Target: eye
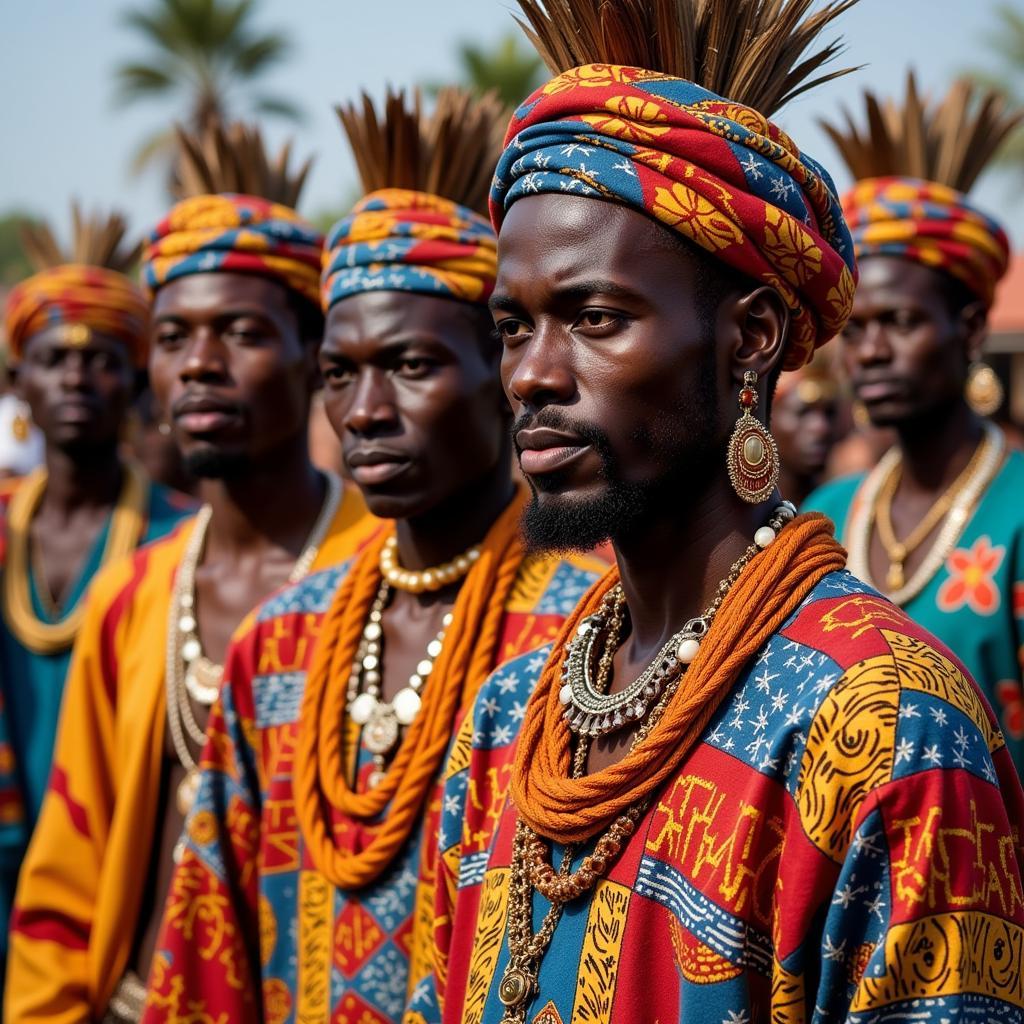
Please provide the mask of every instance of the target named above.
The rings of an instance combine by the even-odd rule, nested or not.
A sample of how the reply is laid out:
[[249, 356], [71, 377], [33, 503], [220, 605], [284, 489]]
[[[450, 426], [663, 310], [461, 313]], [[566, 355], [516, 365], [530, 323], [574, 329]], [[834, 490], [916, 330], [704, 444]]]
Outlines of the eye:
[[322, 375], [326, 383], [330, 386], [335, 388], [347, 386], [355, 380], [355, 374], [352, 368], [337, 364], [332, 364], [322, 367]]
[[225, 333], [226, 337], [233, 341], [241, 343], [253, 343], [259, 341], [262, 337], [263, 332], [258, 329], [254, 324], [232, 324]]
[[507, 317], [495, 322], [495, 337], [505, 345], [516, 344], [525, 340], [529, 335], [530, 331], [528, 325], [522, 321], [511, 317]]
[[398, 372], [403, 378], [410, 379], [420, 379], [428, 375], [434, 364], [432, 361], [422, 357], [409, 356], [403, 358], [398, 362], [397, 367]]
[[899, 331], [911, 331], [920, 325], [923, 318], [917, 313], [911, 310], [905, 309], [897, 309], [892, 311], [888, 319], [891, 325]]
[[626, 323], [628, 318], [620, 312], [602, 308], [587, 308], [582, 311], [573, 325], [573, 330], [595, 338], [600, 338], [608, 336], [616, 332]]
[[171, 327], [165, 327], [159, 329], [156, 333], [155, 340], [155, 344], [162, 348], [172, 348], [182, 343], [185, 339], [185, 333], [179, 329]]

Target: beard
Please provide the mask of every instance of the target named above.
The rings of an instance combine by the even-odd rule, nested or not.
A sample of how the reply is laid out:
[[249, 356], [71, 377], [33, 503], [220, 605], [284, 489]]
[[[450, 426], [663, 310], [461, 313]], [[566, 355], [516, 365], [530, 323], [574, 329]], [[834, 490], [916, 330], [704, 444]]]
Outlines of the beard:
[[251, 469], [251, 459], [244, 453], [220, 451], [212, 448], [202, 448], [183, 455], [183, 464], [187, 473], [198, 479], [232, 480], [244, 475]]
[[606, 433], [595, 424], [575, 420], [549, 405], [536, 414], [525, 413], [515, 422], [513, 436], [523, 427], [546, 427], [575, 434], [592, 447], [600, 460], [599, 477], [606, 486], [594, 497], [575, 498], [557, 493], [565, 481], [556, 473], [545, 475], [539, 484], [527, 477], [533, 495], [522, 515], [521, 529], [528, 551], [589, 551], [603, 542], [630, 535], [643, 528], [644, 523], [700, 493], [717, 472], [724, 472], [725, 461], [716, 437], [718, 406], [713, 343], [703, 347], [694, 393], [667, 415], [662, 414], [635, 428], [629, 439], [635, 447], [653, 455], [653, 461], [668, 468], [656, 478], [629, 481]]

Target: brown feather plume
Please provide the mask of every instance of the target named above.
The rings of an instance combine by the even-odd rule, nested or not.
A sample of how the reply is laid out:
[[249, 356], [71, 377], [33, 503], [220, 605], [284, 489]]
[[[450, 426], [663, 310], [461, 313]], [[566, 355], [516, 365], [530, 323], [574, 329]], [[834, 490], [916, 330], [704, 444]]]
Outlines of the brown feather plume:
[[921, 97], [913, 72], [909, 72], [903, 101], [883, 100], [865, 90], [863, 123], [858, 124], [851, 112], [843, 110], [843, 123], [820, 121], [855, 179], [886, 176], [909, 176], [936, 182], [967, 193], [1009, 135], [1024, 122], [1024, 107], [1013, 108], [1003, 93], [960, 79], [939, 102], [931, 104]]
[[408, 95], [402, 90], [388, 90], [381, 111], [364, 92], [358, 102], [336, 106], [339, 120], [352, 148], [364, 193], [384, 188], [405, 188], [439, 195], [486, 215], [490, 186], [509, 114], [493, 92], [480, 97], [459, 88], [446, 88], [439, 93], [433, 113], [424, 113], [418, 89]]
[[213, 120], [201, 132], [191, 132], [177, 125], [178, 157], [174, 171], [173, 191], [177, 200], [205, 194], [238, 193], [256, 196], [295, 209], [312, 164], [312, 158], [308, 159], [295, 168], [289, 167], [292, 157], [292, 146], [288, 141], [273, 158], [267, 151], [259, 127], [241, 122], [225, 123]]
[[128, 273], [132, 270], [140, 252], [141, 242], [129, 246], [125, 244], [127, 221], [117, 210], [106, 214], [97, 211], [91, 214], [84, 213], [76, 200], [72, 202], [72, 233], [70, 249], [66, 251], [61, 248], [50, 226], [44, 222], [31, 222], [23, 224], [20, 229], [21, 241], [26, 257], [36, 272], [71, 263], [102, 267], [121, 273]]
[[840, 54], [839, 41], [817, 46], [805, 57], [825, 28], [859, 0], [829, 0], [818, 11], [811, 11], [815, 0], [517, 0], [526, 19], [518, 21], [551, 71], [557, 74], [583, 64], [608, 63], [639, 67], [686, 79], [770, 117], [788, 101], [814, 87], [856, 69], [847, 68], [819, 74], [823, 66]]

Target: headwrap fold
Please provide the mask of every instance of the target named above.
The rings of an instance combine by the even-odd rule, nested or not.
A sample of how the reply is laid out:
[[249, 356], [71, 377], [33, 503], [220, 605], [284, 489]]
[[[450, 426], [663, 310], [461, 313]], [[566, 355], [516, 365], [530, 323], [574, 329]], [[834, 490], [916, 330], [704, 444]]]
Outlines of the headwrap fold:
[[269, 278], [317, 303], [319, 299], [319, 276], [322, 254], [323, 236], [289, 207], [250, 195], [218, 194], [191, 197], [179, 202], [149, 235], [144, 255], [143, 280], [152, 293], [169, 282], [192, 274], [214, 272], [236, 272]]
[[852, 232], [858, 259], [873, 255], [891, 255], [952, 274], [988, 305], [993, 303], [996, 286], [1008, 268], [1010, 252], [1008, 238], [998, 223], [969, 203], [965, 194], [946, 185], [910, 177], [878, 177], [861, 180], [843, 198], [843, 208]]
[[470, 209], [434, 194], [390, 187], [369, 193], [330, 231], [325, 252], [321, 297], [324, 310], [350, 295], [373, 290], [392, 290], [435, 295], [475, 303], [485, 303], [493, 290], [496, 273], [496, 239], [488, 220]]
[[16, 285], [8, 295], [5, 311], [5, 328], [11, 363], [17, 363], [21, 359], [28, 340], [43, 329], [58, 324], [83, 324], [92, 330], [122, 341], [128, 348], [136, 365], [144, 365], [147, 357], [147, 329], [150, 303], [143, 291], [125, 275], [104, 267], [82, 264], [65, 264], [42, 271]]
[[491, 192], [491, 213], [496, 229], [515, 200], [537, 193], [572, 194], [606, 199], [632, 207], [666, 224], [733, 269], [779, 290], [791, 312], [791, 333], [783, 364], [789, 370], [804, 364], [815, 348], [839, 332], [850, 313], [856, 280], [853, 246], [829, 174], [813, 160], [800, 152], [790, 138], [756, 110], [722, 98], [686, 80], [651, 71], [614, 65], [592, 64], [564, 73], [537, 91], [515, 112]]

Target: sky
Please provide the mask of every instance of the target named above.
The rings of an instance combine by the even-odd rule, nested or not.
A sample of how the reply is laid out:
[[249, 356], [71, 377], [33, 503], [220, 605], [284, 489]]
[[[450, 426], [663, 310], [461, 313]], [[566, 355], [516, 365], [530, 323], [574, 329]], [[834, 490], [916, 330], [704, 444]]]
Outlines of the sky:
[[[133, 178], [130, 163], [140, 141], [184, 113], [171, 104], [147, 101], [125, 108], [114, 103], [114, 69], [121, 61], [140, 57], [140, 43], [119, 23], [123, 10], [147, 0], [3, 0], [3, 29], [0, 33], [0, 135], [5, 149], [0, 165], [0, 214], [16, 208], [51, 218], [63, 236], [69, 219], [68, 204], [73, 195], [90, 206], [119, 207], [140, 232], [159, 220], [167, 204], [158, 172]], [[294, 57], [266, 78], [265, 90], [280, 93], [303, 106], [307, 117], [298, 129], [269, 121], [266, 135], [275, 146], [294, 133], [297, 153], [317, 156], [301, 207], [308, 214], [335, 209], [352, 196], [356, 177], [332, 108], [335, 102], [356, 97], [362, 88], [379, 97], [385, 86], [449, 80], [457, 72], [456, 50], [459, 40], [494, 41], [512, 25], [513, 0], [373, 0], [263, 0], [260, 25], [287, 30], [294, 42]], [[776, 118], [802, 148], [828, 166], [841, 189], [850, 182], [815, 118], [836, 115], [843, 106], [858, 104], [863, 87], [884, 93], [901, 92], [906, 69], [912, 62], [924, 87], [940, 91], [961, 69], [988, 63], [981, 37], [993, 26], [998, 0], [862, 0], [834, 26], [846, 39], [845, 64], [865, 67], [790, 104]], [[983, 178], [973, 194], [978, 203], [1005, 223], [1018, 248], [1024, 248], [1024, 193], [1006, 173], [992, 172]]]

